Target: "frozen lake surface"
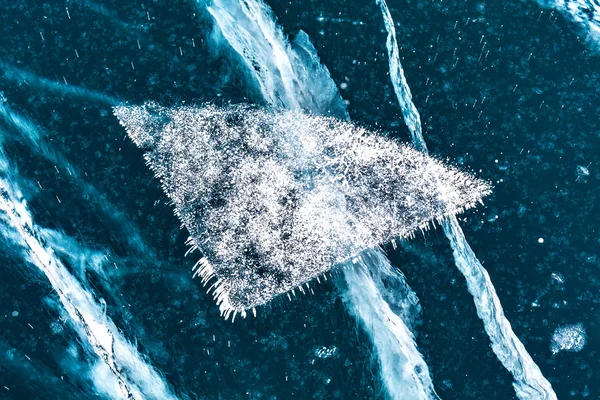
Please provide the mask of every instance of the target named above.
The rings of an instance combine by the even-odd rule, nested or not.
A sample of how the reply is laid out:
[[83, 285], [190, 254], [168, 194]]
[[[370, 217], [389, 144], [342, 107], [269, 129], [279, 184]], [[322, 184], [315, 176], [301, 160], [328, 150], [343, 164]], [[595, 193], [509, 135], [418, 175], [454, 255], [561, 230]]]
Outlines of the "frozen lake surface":
[[[0, 69], [0, 232], [1, 282], [0, 399], [174, 398], [185, 399], [414, 399], [599, 398], [600, 239], [598, 154], [600, 150], [600, 8], [596, 0], [426, 1], [406, 0], [306, 1], [206, 0], [150, 1], [73, 0], [41, 2], [0, 1], [1, 50]], [[389, 232], [402, 236], [380, 210], [393, 195], [375, 179], [365, 179], [346, 201], [365, 202], [376, 215], [360, 216], [370, 232], [381, 228], [380, 244], [353, 261], [342, 262], [295, 291], [274, 298], [243, 319], [225, 321], [202, 280], [193, 278], [199, 251], [187, 256], [189, 232], [173, 212], [177, 208], [113, 113], [114, 106], [135, 107], [151, 102], [167, 108], [212, 106], [223, 110], [241, 102], [277, 113], [289, 110], [332, 117], [396, 143], [402, 143], [491, 184], [493, 190], [484, 202], [409, 238], [389, 240]], [[327, 183], [321, 193], [337, 199], [334, 208], [315, 206], [315, 218], [296, 219], [328, 233], [305, 249], [278, 248], [265, 235], [260, 242], [282, 253], [256, 254], [239, 250], [236, 258], [251, 263], [269, 256], [305, 255], [304, 266], [328, 265], [322, 248], [341, 252], [330, 232], [361, 249], [374, 244], [337, 226], [340, 186]], [[277, 186], [266, 163], [254, 163], [248, 172], [268, 181], [248, 181], [256, 193]], [[278, 231], [285, 239], [285, 220], [256, 219], [261, 228], [251, 232]], [[251, 282], [239, 263], [227, 260], [240, 282]], [[331, 160], [331, 151], [318, 142], [314, 160]], [[296, 133], [312, 125], [299, 119], [286, 125]], [[309, 186], [313, 172], [289, 180]], [[201, 178], [210, 173], [197, 164], [192, 172]], [[222, 164], [222, 176], [238, 176]], [[292, 156], [279, 163], [291, 169]], [[384, 169], [373, 175], [389, 181]], [[159, 154], [168, 157], [176, 151], [167, 148]], [[340, 181], [352, 173], [337, 171]], [[420, 195], [416, 204], [428, 204]]]

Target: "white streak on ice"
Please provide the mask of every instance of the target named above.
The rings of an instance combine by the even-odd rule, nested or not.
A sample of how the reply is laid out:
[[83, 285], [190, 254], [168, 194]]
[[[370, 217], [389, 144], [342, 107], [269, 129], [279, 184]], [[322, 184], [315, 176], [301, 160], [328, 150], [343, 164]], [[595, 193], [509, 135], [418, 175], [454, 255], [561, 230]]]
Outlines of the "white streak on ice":
[[393, 83], [393, 88], [401, 108], [404, 120], [408, 128], [412, 138], [413, 143], [417, 149], [427, 153], [427, 148], [421, 132], [422, 130], [420, 116], [412, 100], [412, 95], [404, 74], [400, 61], [399, 50], [396, 37], [396, 33], [393, 20], [385, 0], [377, 0], [380, 6], [384, 19], [385, 26], [388, 33], [386, 44], [389, 57], [389, 65], [390, 77]]
[[561, 13], [575, 25], [575, 29], [582, 37], [592, 51], [600, 54], [600, 2], [597, 0], [536, 0], [541, 7], [555, 9]]
[[[320, 63], [315, 50], [306, 33], [301, 30], [290, 44], [283, 33], [277, 26], [271, 11], [265, 3], [253, 0], [214, 0], [206, 8], [213, 18], [218, 28], [217, 33], [222, 36], [241, 58], [250, 73], [250, 78], [256, 82], [265, 101], [273, 107], [293, 110], [302, 109], [313, 111], [318, 110], [320, 114], [341, 113], [347, 116], [344, 106], [340, 107], [341, 99], [335, 85], [331, 79], [328, 70]], [[196, 0], [201, 4], [206, 2], [202, 0]]]
[[[253, 71], [254, 75], [265, 98], [270, 104], [295, 109], [301, 108], [296, 93], [294, 74], [288, 53], [289, 49], [281, 31], [277, 28], [266, 5], [253, 1], [239, 1], [239, 6], [233, 7], [232, 1], [224, 0], [214, 0], [207, 10], [213, 17], [223, 35], [236, 52], [241, 55], [248, 68]], [[248, 49], [252, 49], [251, 53]]]
[[[209, 5], [209, 10], [224, 37], [245, 62], [255, 79], [266, 81], [261, 86], [261, 91], [266, 101], [271, 105], [291, 109], [299, 106], [315, 113], [326, 113], [331, 110], [322, 107], [323, 102], [312, 102], [305, 100], [304, 92], [313, 95], [322, 95], [324, 87], [331, 91], [329, 95], [337, 104], [338, 114], [332, 114], [342, 119], [348, 116], [336, 87], [324, 66], [321, 75], [307, 75], [310, 79], [302, 82], [298, 89], [302, 91], [288, 102], [280, 101], [290, 92], [280, 88], [275, 91], [267, 83], [282, 75], [272, 66], [277, 64], [276, 57], [286, 56], [285, 65], [291, 65], [290, 57], [286, 53], [267, 51], [270, 45], [265, 42], [265, 35], [248, 35], [248, 32], [259, 32], [267, 30], [279, 30], [272, 19], [270, 10], [261, 2], [253, 0], [242, 0], [238, 3], [226, 0], [214, 0], [212, 11]], [[435, 392], [429, 376], [428, 369], [412, 338], [402, 334], [404, 330], [400, 331], [388, 321], [380, 308], [372, 309], [373, 305], [382, 305], [381, 295], [377, 290], [361, 291], [362, 286], [372, 288], [375, 284], [371, 276], [363, 273], [357, 268], [343, 268], [344, 276], [350, 288], [345, 298], [350, 308], [363, 323], [367, 332], [371, 337], [380, 361], [386, 389], [392, 398], [401, 400], [405, 388], [420, 388], [417, 399], [435, 397]], [[403, 367], [390, 362], [393, 358], [410, 360], [410, 366], [420, 365], [420, 373], [397, 374], [394, 369]], [[262, 15], [261, 19], [237, 18], [236, 25], [231, 25], [234, 16], [245, 13], [243, 4], [253, 3], [252, 9], [259, 9]], [[253, 60], [260, 62], [262, 73], [268, 73], [266, 78], [262, 77], [252, 65]], [[304, 70], [308, 67], [298, 59], [292, 69]], [[285, 40], [282, 33], [269, 35], [277, 37], [280, 42], [278, 48], [282, 47]], [[370, 326], [371, 319], [379, 321], [377, 331]], [[311, 46], [311, 60], [319, 60], [313, 47]], [[369, 269], [372, 274], [380, 273], [377, 267]], [[215, 4], [219, 5], [220, 13], [215, 12]], [[369, 301], [365, 306], [360, 305], [365, 301]], [[414, 298], [417, 296], [409, 290]]]
[[469, 291], [473, 296], [478, 315], [482, 320], [486, 331], [492, 343], [492, 349], [504, 366], [514, 377], [513, 385], [519, 399], [556, 399], [556, 395], [551, 386], [514, 332], [503, 312], [502, 306], [487, 272], [483, 267], [470, 247], [456, 218], [452, 217], [442, 223], [444, 231], [450, 242], [457, 267], [466, 278]]
[[[154, 249], [146, 245], [137, 227], [113, 204], [91, 184], [87, 182], [75, 167], [68, 161], [64, 155], [48, 143], [46, 132], [28, 119], [11, 109], [7, 103], [0, 101], [0, 116], [12, 130], [16, 131], [34, 150], [56, 166], [61, 173], [65, 173], [79, 185], [83, 193], [103, 214], [107, 221], [120, 228], [116, 232], [121, 232], [124, 239], [139, 255], [153, 259], [155, 255]], [[10, 135], [11, 140], [16, 140], [18, 136]], [[0, 136], [0, 144], [4, 141], [4, 137]]]
[[[413, 335], [401, 317], [397, 315], [391, 310], [389, 305], [383, 298], [381, 293], [382, 287], [376, 284], [382, 271], [386, 271], [403, 284], [407, 301], [399, 306], [405, 311], [412, 305], [409, 296], [415, 296], [402, 277], [393, 268], [380, 250], [372, 250], [364, 252], [355, 264], [346, 266], [347, 271], [344, 275], [348, 286], [342, 297], [350, 313], [363, 323], [364, 327], [369, 333], [377, 349], [382, 371], [382, 378], [392, 399], [416, 400], [437, 399], [428, 368], [417, 348]], [[402, 351], [390, 351], [398, 348]]]
[[[456, 265], [466, 279], [469, 291], [473, 296], [478, 315], [482, 320], [486, 331], [492, 342], [492, 349], [504, 366], [513, 376], [515, 380], [514, 385], [518, 398], [525, 399], [557, 399], [553, 389], [513, 331], [509, 322], [504, 315], [502, 306], [487, 272], [482, 266], [469, 245], [456, 218], [452, 216], [443, 221], [442, 226], [452, 248]], [[412, 101], [409, 89], [401, 66], [393, 21], [385, 0], [376, 0], [380, 5], [388, 34], [387, 47], [389, 59], [390, 75], [406, 123], [411, 133], [415, 146], [427, 152], [420, 123], [414, 123], [420, 120], [418, 112]]]
[[68, 84], [65, 77], [62, 81], [56, 81], [39, 76], [27, 71], [18, 68], [6, 63], [0, 62], [0, 71], [2, 71], [5, 78], [33, 87], [38, 87], [51, 92], [56, 92], [61, 95], [67, 95], [105, 104], [114, 105], [118, 104], [122, 101], [115, 97], [93, 90], [75, 85]]
[[101, 370], [108, 368], [118, 383], [119, 392], [112, 390], [109, 383], [100, 375], [91, 375], [98, 392], [109, 393], [116, 399], [175, 399], [160, 375], [144, 360], [135, 347], [124, 338], [110, 318], [106, 316], [103, 309], [95, 300], [90, 290], [73, 277], [51, 248], [47, 246], [43, 231], [34, 223], [25, 201], [16, 183], [17, 178], [9, 173], [10, 165], [0, 149], [0, 170], [4, 173], [0, 178], [0, 217], [7, 225], [0, 227], [1, 232], [7, 239], [12, 240], [23, 249], [25, 258], [45, 275], [59, 297], [61, 303], [70, 317], [70, 322], [81, 338], [83, 343], [88, 343], [90, 351], [98, 356], [105, 366]]
[[561, 351], [577, 352], [582, 351], [586, 344], [586, 331], [584, 326], [580, 323], [577, 324], [562, 326], [556, 329], [552, 337], [551, 349], [553, 354], [555, 354]]

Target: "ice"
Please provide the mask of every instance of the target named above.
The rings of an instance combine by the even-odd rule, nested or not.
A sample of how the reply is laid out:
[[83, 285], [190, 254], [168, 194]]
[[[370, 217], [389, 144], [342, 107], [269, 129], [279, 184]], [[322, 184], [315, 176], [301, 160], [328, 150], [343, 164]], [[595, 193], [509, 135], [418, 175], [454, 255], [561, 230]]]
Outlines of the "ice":
[[396, 33], [393, 20], [385, 0], [377, 0], [382, 12], [386, 29], [388, 33], [386, 45], [388, 51], [388, 55], [390, 76], [397, 99], [400, 105], [403, 117], [411, 135], [412, 141], [417, 149], [427, 152], [426, 144], [421, 133], [422, 130], [420, 116], [412, 100], [412, 95], [404, 74], [402, 66], [400, 62], [399, 50], [396, 37]]
[[[397, 330], [388, 319], [378, 325], [379, 331], [375, 332], [369, 323], [371, 314], [359, 312], [355, 314], [366, 331], [371, 337], [382, 367], [381, 374], [388, 394], [395, 399], [403, 396], [404, 388], [422, 387], [421, 383], [415, 383], [413, 374], [395, 374], [399, 365], [386, 362], [391, 356], [410, 360], [409, 366], [419, 364], [423, 374], [428, 374], [428, 369], [420, 354], [412, 349], [414, 344], [406, 347], [403, 342], [397, 340]], [[228, 2], [227, 8], [221, 8], [222, 16], [212, 13], [216, 26], [220, 27], [220, 36], [227, 38], [227, 43], [247, 65], [247, 74], [254, 80], [260, 82], [261, 74], [252, 64], [253, 56], [265, 48], [271, 46], [265, 39], [265, 35], [245, 36], [244, 31], [252, 31], [279, 30], [275, 23], [267, 6], [255, 0], [247, 0], [243, 3], [253, 3], [254, 7], [262, 10], [263, 18], [250, 19], [246, 18], [237, 19], [237, 25], [233, 27], [223, 24], [223, 18], [241, 13], [242, 2]], [[334, 83], [325, 67], [318, 67], [319, 74], [313, 76], [301, 86], [295, 98], [288, 102], [277, 100], [285, 98], [283, 91], [273, 93], [263, 85], [260, 91], [261, 97], [272, 106], [287, 109], [301, 108], [313, 113], [323, 115], [330, 115], [343, 119], [348, 117], [345, 106]], [[386, 292], [378, 293], [375, 289], [361, 293], [360, 289], [363, 285], [370, 287], [390, 276], [390, 272], [380, 268], [372, 268], [369, 274], [363, 274], [364, 281], [355, 284], [355, 268], [342, 269], [344, 277], [350, 281], [351, 288], [346, 291], [345, 301], [349, 310], [355, 310], [362, 307], [361, 302], [366, 301], [370, 304], [378, 303]], [[403, 279], [397, 279], [398, 285], [406, 289], [401, 295], [392, 294], [385, 297], [391, 299], [404, 296], [396, 308], [402, 309], [406, 304], [416, 301], [416, 297]], [[311, 64], [297, 64], [292, 67], [296, 70], [306, 70], [320, 64], [314, 47], [310, 46], [310, 56]], [[273, 65], [272, 59], [277, 56], [276, 52], [270, 50], [263, 53], [265, 60], [261, 60], [260, 66]], [[264, 70], [269, 74], [269, 79], [280, 80], [278, 70], [272, 67]], [[269, 36], [279, 38], [278, 48], [284, 46], [285, 40], [280, 32]], [[425, 398], [433, 392], [433, 388], [429, 387], [418, 394], [420, 398]], [[325, 101], [310, 101], [311, 97], [323, 98], [325, 94]], [[375, 341], [375, 335], [386, 340]], [[245, 41], [245, 46], [239, 46], [240, 41]], [[373, 251], [384, 257], [380, 250]], [[377, 290], [388, 290], [382, 286]], [[330, 98], [331, 106], [326, 106]], [[301, 62], [302, 58], [295, 58]]]
[[504, 366], [513, 376], [514, 380], [513, 385], [519, 399], [556, 399], [556, 396], [549, 382], [545, 379], [540, 370], [512, 329], [511, 325], [505, 316], [499, 299], [487, 272], [482, 266], [467, 242], [456, 218], [450, 218], [442, 224], [450, 242], [457, 267], [466, 278], [469, 291], [472, 295], [476, 306], [477, 312], [491, 341], [493, 351]]
[[[503, 312], [502, 306], [487, 272], [483, 267], [470, 247], [455, 216], [451, 216], [442, 222], [442, 226], [452, 248], [456, 265], [467, 281], [468, 288], [474, 299], [477, 312], [492, 343], [492, 349], [498, 358], [515, 379], [514, 386], [518, 397], [522, 399], [555, 399], [556, 396], [549, 382], [545, 379], [540, 370], [513, 331]], [[388, 34], [387, 41], [387, 47], [389, 60], [390, 76], [405, 122], [409, 129], [415, 146], [425, 152], [427, 151], [422, 133], [419, 114], [412, 100], [410, 91], [401, 66], [393, 19], [386, 4], [385, 0], [377, 0], [380, 6]], [[543, 237], [537, 241], [543, 244]]]
[[600, 3], [596, 0], [536, 0], [543, 8], [550, 8], [558, 11], [563, 14], [565, 18], [571, 20], [575, 30], [580, 34], [591, 50], [597, 53], [600, 52]]
[[398, 238], [410, 237], [415, 231], [427, 229], [431, 223], [473, 206], [491, 191], [486, 183], [413, 149], [342, 120], [305, 114], [297, 111], [276, 112], [247, 105], [190, 107], [167, 109], [152, 105], [138, 107], [116, 107], [115, 112], [135, 143], [147, 150], [146, 159], [173, 203], [177, 214], [191, 234], [190, 245], [203, 251], [204, 258], [197, 273], [206, 282], [216, 276], [215, 292], [223, 313], [240, 312], [267, 302], [274, 296], [295, 288], [324, 273], [337, 264], [358, 256], [360, 252]]
[[582, 177], [585, 176], [589, 176], [590, 173], [588, 167], [587, 167], [579, 165], [577, 167], [577, 174]]
[[[223, 37], [228, 45], [232, 47], [247, 67], [250, 78], [255, 81], [265, 101], [271, 106], [289, 109], [319, 110], [320, 113], [345, 113], [345, 109], [339, 106], [340, 102], [339, 94], [325, 67], [321, 65], [307, 34], [301, 31], [290, 44], [276, 24], [271, 11], [268, 6], [259, 1], [215, 0], [211, 2], [198, 0], [199, 5], [209, 3], [206, 8], [215, 20], [217, 37]], [[306, 90], [312, 86], [313, 90]]]
[[562, 351], [577, 352], [582, 351], [586, 344], [586, 331], [582, 323], [562, 326], [556, 329], [552, 337], [551, 348], [552, 353], [555, 354]]
[[51, 92], [55, 92], [62, 95], [67, 95], [93, 101], [102, 104], [116, 105], [122, 102], [115, 97], [96, 91], [75, 85], [69, 84], [67, 80], [63, 77], [62, 81], [56, 81], [41, 77], [32, 73], [18, 68], [6, 63], [0, 62], [0, 70], [6, 79], [29, 85], [27, 86], [37, 87], [45, 91]]
[[[23, 140], [30, 147], [54, 165], [57, 170], [68, 175], [79, 187], [83, 194], [103, 215], [106, 220], [119, 227], [118, 231], [123, 232], [123, 240], [140, 255], [152, 258], [154, 254], [154, 250], [145, 244], [137, 227], [126, 218], [123, 213], [92, 185], [88, 183], [75, 167], [67, 160], [65, 156], [50, 145], [45, 131], [27, 118], [11, 109], [8, 102], [0, 103], [0, 116], [16, 135], [10, 135], [14, 139]], [[59, 238], [53, 245], [66, 244], [66, 238]], [[0, 143], [4, 140], [0, 136]]]
[[[110, 397], [117, 399], [140, 399], [153, 398], [168, 399], [175, 398], [158, 372], [146, 362], [143, 356], [139, 354], [135, 346], [128, 342], [93, 297], [92, 290], [73, 276], [48, 244], [47, 231], [39, 227], [35, 223], [17, 183], [20, 178], [12, 170], [8, 160], [0, 148], [0, 219], [3, 223], [0, 227], [0, 233], [7, 239], [12, 241], [21, 248], [25, 260], [39, 269], [46, 277], [57, 295], [69, 318], [69, 323], [79, 335], [83, 344], [92, 354], [96, 354], [103, 366], [101, 370], [110, 371], [110, 375], [117, 384], [110, 387]], [[106, 374], [97, 375], [92, 372], [91, 376], [97, 391], [106, 394]]]
[[324, 359], [334, 357], [338, 354], [338, 350], [336, 346], [320, 346], [314, 349], [314, 354], [319, 358]]
[[[344, 277], [347, 284], [347, 289], [342, 296], [350, 313], [365, 325], [365, 329], [373, 341], [382, 371], [382, 379], [392, 399], [419, 400], [434, 399], [438, 398], [427, 366], [417, 348], [413, 335], [401, 317], [392, 311], [389, 305], [382, 296], [380, 288], [375, 283], [382, 270], [392, 273], [393, 269], [387, 260], [380, 251], [364, 251], [358, 261], [347, 267]], [[412, 292], [401, 275], [397, 275], [396, 279], [405, 285], [405, 299]]]
[[576, 177], [576, 182], [587, 182], [587, 178], [590, 176], [589, 166], [590, 168], [591, 163], [586, 166], [578, 165], [576, 169], [577, 179]]
[[557, 284], [561, 285], [565, 282], [565, 278], [564, 277], [561, 273], [555, 272], [554, 271], [551, 275], [551, 279]]

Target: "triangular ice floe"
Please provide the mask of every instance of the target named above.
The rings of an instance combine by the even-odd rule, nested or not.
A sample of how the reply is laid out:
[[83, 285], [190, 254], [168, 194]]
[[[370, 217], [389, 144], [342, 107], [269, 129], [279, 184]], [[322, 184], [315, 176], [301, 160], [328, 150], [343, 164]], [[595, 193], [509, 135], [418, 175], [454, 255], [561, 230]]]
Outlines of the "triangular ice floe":
[[175, 211], [191, 234], [190, 245], [201, 250], [204, 256], [199, 262], [197, 272], [206, 281], [214, 277], [214, 292], [223, 313], [240, 312], [269, 301], [272, 297], [301, 285], [331, 269], [334, 265], [357, 256], [362, 250], [374, 247], [396, 238], [408, 237], [431, 222], [473, 206], [491, 191], [488, 184], [396, 141], [378, 135], [345, 121], [288, 111], [278, 112], [246, 105], [187, 107], [169, 109], [150, 104], [143, 106], [123, 106], [115, 108], [115, 113], [133, 141], [147, 151], [145, 158], [175, 206]]

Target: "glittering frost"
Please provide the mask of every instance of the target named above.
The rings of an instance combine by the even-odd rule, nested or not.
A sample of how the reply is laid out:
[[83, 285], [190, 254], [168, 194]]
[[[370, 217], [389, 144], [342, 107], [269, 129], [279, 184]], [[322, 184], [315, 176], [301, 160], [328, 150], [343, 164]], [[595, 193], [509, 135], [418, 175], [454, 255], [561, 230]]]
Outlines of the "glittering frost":
[[582, 350], [586, 344], [586, 332], [584, 327], [580, 322], [579, 324], [562, 326], [556, 329], [552, 337], [551, 350], [555, 354], [561, 351], [565, 351], [578, 352]]
[[491, 190], [486, 183], [406, 146], [344, 121], [331, 118], [306, 115], [295, 111], [276, 112], [245, 105], [222, 107], [208, 106], [167, 109], [151, 104], [138, 107], [116, 107], [115, 113], [137, 145], [148, 150], [145, 157], [174, 204], [176, 212], [191, 233], [190, 244], [205, 254], [198, 264], [197, 274], [207, 281], [215, 276], [214, 292], [223, 313], [239, 312], [267, 302], [274, 296], [302, 285], [330, 269], [335, 264], [357, 257], [360, 251], [377, 246], [394, 238], [411, 236], [418, 229], [426, 229], [431, 222], [473, 206]]

